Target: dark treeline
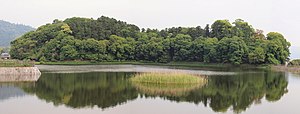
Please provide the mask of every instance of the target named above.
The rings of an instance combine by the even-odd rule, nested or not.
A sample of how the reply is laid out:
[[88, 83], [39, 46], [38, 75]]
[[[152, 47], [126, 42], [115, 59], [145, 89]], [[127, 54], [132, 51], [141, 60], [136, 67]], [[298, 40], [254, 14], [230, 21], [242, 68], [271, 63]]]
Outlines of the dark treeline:
[[161, 30], [153, 29], [141, 29], [137, 26], [103, 16], [95, 20], [86, 18], [70, 18], [63, 21], [54, 20], [52, 24], [48, 24], [40, 27], [35, 31], [30, 32], [17, 39], [11, 43], [11, 57], [18, 59], [31, 59], [39, 61], [60, 61], [79, 60], [102, 61], [148, 61], [159, 62], [182, 61], [192, 61], [213, 63], [250, 64], [283, 64], [287, 61], [290, 54], [289, 50], [290, 44], [280, 33], [274, 32], [270, 32], [265, 36], [262, 30], [255, 29], [248, 23], [240, 19], [235, 20], [232, 24], [227, 20], [216, 20], [211, 26], [207, 25], [203, 28], [199, 26], [195, 27], [174, 27]]

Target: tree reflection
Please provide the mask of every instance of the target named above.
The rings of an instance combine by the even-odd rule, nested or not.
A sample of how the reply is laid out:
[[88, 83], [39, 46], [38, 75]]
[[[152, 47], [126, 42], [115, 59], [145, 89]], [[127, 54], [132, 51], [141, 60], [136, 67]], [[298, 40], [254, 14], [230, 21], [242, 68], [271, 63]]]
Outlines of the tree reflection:
[[[144, 88], [138, 88], [137, 86], [133, 86], [128, 79], [133, 74], [127, 73], [87, 73], [65, 74], [43, 74], [38, 81], [35, 86], [24, 88], [25, 92], [34, 93], [41, 99], [52, 102], [56, 105], [64, 104], [67, 106], [74, 108], [91, 107], [96, 106], [103, 109], [125, 103], [129, 100], [135, 100], [139, 95], [142, 97], [158, 97], [173, 101], [183, 102], [188, 102], [196, 104], [203, 104], [210, 107], [217, 112], [226, 112], [230, 107], [236, 112], [243, 112], [253, 104], [259, 104], [264, 97], [270, 102], [278, 101], [287, 91], [288, 82], [284, 74], [284, 73], [269, 72], [254, 73], [244, 73], [233, 76], [214, 76], [208, 77], [208, 83], [204, 86], [199, 88], [187, 89], [185, 88], [181, 90], [189, 90], [178, 94], [168, 94], [182, 89], [174, 89], [174, 87], [162, 87], [165, 89], [172, 88], [170, 91], [166, 90], [164, 90], [164, 95], [160, 90], [156, 91], [152, 89], [158, 87], [151, 85], [150, 89], [145, 85], [141, 86]], [[165, 91], [170, 92], [165, 95]], [[159, 88], [162, 88], [160, 85]]]
[[129, 88], [130, 84], [127, 80], [130, 74], [126, 73], [77, 73], [75, 74], [43, 74], [37, 83], [35, 88], [26, 88], [25, 90], [30, 93], [35, 93], [40, 99], [44, 99], [49, 102], [53, 102], [56, 105], [64, 104], [73, 108], [90, 107], [97, 106], [103, 109], [117, 105], [133, 99], [137, 98], [138, 95], [134, 88], [130, 87]]

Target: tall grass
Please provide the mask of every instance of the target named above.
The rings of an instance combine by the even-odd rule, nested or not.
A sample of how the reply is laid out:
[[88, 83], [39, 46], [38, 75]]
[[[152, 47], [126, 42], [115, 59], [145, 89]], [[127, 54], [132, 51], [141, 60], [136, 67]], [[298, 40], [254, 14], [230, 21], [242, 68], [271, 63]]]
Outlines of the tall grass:
[[166, 71], [164, 72], [153, 72], [139, 73], [130, 79], [135, 88], [141, 92], [148, 95], [153, 95], [174, 96], [183, 96], [187, 95], [187, 93], [198, 88], [202, 87], [207, 83], [207, 79], [203, 76], [199, 76], [190, 74], [184, 72], [176, 71]]
[[0, 59], [0, 67], [33, 67], [35, 65], [34, 61], [26, 60], [20, 61], [22, 60], [14, 60]]
[[154, 72], [140, 73], [136, 74], [132, 79], [131, 77], [131, 81], [135, 82], [148, 83], [159, 83], [176, 84], [185, 84], [198, 83], [202, 83], [206, 82], [206, 79], [202, 76], [198, 76], [190, 74], [184, 72], [180, 72], [174, 71], [172, 72]]

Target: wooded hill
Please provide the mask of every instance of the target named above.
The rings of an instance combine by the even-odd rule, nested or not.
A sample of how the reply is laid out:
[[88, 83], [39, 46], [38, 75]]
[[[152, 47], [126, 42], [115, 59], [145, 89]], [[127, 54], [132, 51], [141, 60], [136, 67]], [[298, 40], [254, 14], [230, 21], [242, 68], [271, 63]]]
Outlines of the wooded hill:
[[55, 61], [78, 60], [103, 61], [148, 61], [159, 62], [182, 61], [192, 61], [213, 63], [250, 64], [283, 64], [287, 61], [290, 54], [289, 50], [290, 44], [280, 33], [274, 32], [270, 32], [265, 36], [262, 30], [255, 29], [248, 23], [240, 19], [235, 20], [232, 24], [227, 20], [216, 20], [211, 26], [207, 25], [203, 28], [199, 26], [195, 27], [174, 27], [161, 30], [153, 29], [141, 29], [135, 25], [113, 19], [108, 17], [103, 16], [97, 19], [81, 18], [76, 17], [67, 19], [63, 21], [54, 20], [52, 24], [48, 24], [40, 27], [36, 30], [25, 34], [11, 43], [11, 57], [18, 59], [31, 59], [39, 61]]

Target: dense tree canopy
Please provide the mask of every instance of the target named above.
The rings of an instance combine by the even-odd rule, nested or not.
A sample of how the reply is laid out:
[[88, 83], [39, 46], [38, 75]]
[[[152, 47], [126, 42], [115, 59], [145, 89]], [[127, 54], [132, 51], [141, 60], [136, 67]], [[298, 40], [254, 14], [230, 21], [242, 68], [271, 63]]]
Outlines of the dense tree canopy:
[[191, 61], [217, 63], [222, 63], [241, 64], [245, 63], [252, 64], [283, 64], [289, 60], [289, 50], [290, 44], [281, 33], [271, 32], [265, 36], [262, 30], [255, 29], [249, 24], [243, 20], [239, 19], [235, 20], [232, 24], [227, 20], [217, 20], [210, 27], [208, 23], [204, 28], [199, 26], [195, 27], [174, 27], [161, 30], [153, 29], [141, 29], [134, 25], [111, 18], [103, 16], [97, 19], [81, 18], [76, 17], [67, 19], [63, 21], [58, 20], [54, 20], [52, 24], [48, 24], [40, 27], [36, 30], [25, 34], [11, 43], [11, 57], [18, 59], [31, 59], [39, 61], [58, 61], [79, 60], [102, 61], [148, 61], [159, 62], [182, 61]]

